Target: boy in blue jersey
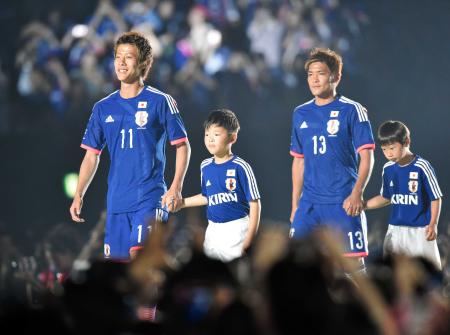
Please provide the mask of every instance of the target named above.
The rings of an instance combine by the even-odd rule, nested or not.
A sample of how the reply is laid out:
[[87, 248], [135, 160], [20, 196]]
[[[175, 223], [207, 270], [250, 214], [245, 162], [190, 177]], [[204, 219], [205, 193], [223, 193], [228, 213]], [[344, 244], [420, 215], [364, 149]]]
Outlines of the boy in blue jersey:
[[240, 126], [237, 118], [232, 111], [225, 109], [220, 109], [211, 112], [204, 124], [205, 133], [204, 140], [206, 148], [214, 156], [204, 160], [201, 164], [201, 193], [194, 196], [183, 199], [181, 208], [207, 205], [208, 226], [206, 230], [204, 242], [204, 251], [207, 256], [227, 262], [242, 256], [250, 246], [257, 231], [260, 219], [261, 204], [257, 184], [251, 166], [241, 158], [232, 153], [231, 148], [236, 141]]
[[436, 240], [437, 234], [437, 228], [442, 202], [442, 194], [433, 168], [428, 161], [410, 151], [410, 133], [406, 125], [399, 121], [386, 121], [378, 128], [378, 140], [384, 155], [389, 161], [383, 167], [381, 191], [379, 195], [368, 200], [365, 206], [366, 209], [373, 209], [392, 204], [392, 210], [384, 243], [384, 254], [393, 253], [404, 253], [410, 256], [421, 256], [429, 260], [441, 270], [441, 261]]
[[[167, 221], [168, 215], [167, 207], [177, 207], [181, 199], [181, 191], [190, 156], [190, 148], [184, 126], [175, 101], [171, 96], [149, 86], [143, 85], [152, 64], [152, 49], [147, 39], [137, 32], [129, 32], [120, 36], [116, 42], [114, 51], [115, 59], [114, 64], [115, 72], [120, 83], [120, 88], [94, 105], [81, 145], [87, 151], [81, 164], [77, 188], [70, 211], [73, 222], [85, 222], [80, 216], [84, 195], [96, 171], [101, 153], [106, 144], [111, 160], [108, 180], [107, 215], [104, 243], [104, 257], [110, 259], [130, 259], [143, 245], [151, 228], [151, 220]], [[165, 148], [167, 140], [176, 147], [176, 166], [173, 181], [168, 191], [164, 179], [165, 157]]]
[[363, 267], [363, 257], [368, 254], [367, 244], [366, 219], [363, 211], [363, 191], [370, 177], [374, 159], [373, 150], [375, 146], [370, 123], [365, 108], [358, 103], [338, 94], [336, 90], [341, 78], [342, 68], [342, 58], [332, 50], [319, 48], [312, 51], [305, 65], [307, 80], [313, 99], [295, 108], [293, 115], [290, 152], [293, 157], [292, 172], [293, 187], [292, 192], [291, 229], [290, 234], [292, 238], [301, 238], [321, 227], [331, 228], [340, 234], [345, 251], [345, 256], [352, 257]]

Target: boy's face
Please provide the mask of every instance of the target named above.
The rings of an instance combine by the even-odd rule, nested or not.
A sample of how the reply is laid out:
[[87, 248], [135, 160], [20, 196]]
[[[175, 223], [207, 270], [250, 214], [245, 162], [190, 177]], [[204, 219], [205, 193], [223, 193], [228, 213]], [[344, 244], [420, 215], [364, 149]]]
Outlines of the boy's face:
[[335, 79], [329, 68], [325, 63], [318, 61], [310, 64], [307, 73], [307, 79], [309, 87], [311, 92], [315, 97], [326, 98], [333, 94], [337, 84], [336, 77]]
[[238, 134], [229, 134], [225, 128], [212, 124], [209, 128], [205, 129], [204, 142], [206, 147], [211, 154], [215, 156], [223, 156], [231, 151], [231, 146], [236, 140]]
[[387, 144], [381, 146], [384, 156], [390, 161], [394, 162], [398, 162], [403, 158], [404, 158], [407, 152], [407, 146], [404, 145], [398, 142]]
[[116, 74], [119, 81], [129, 84], [138, 81], [140, 78], [138, 58], [138, 51], [136, 46], [131, 44], [119, 44], [117, 48], [115, 56], [114, 65]]

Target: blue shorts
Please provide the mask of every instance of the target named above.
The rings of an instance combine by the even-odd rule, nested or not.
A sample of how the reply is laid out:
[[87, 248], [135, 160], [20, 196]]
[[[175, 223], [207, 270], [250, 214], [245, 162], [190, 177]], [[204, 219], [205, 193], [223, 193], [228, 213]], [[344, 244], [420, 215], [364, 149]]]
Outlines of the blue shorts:
[[344, 256], [355, 257], [364, 257], [368, 255], [367, 230], [367, 221], [364, 211], [358, 216], [354, 217], [347, 215], [341, 204], [314, 204], [300, 200], [299, 205], [293, 220], [290, 233], [290, 238], [302, 238], [319, 228], [326, 227], [340, 234], [342, 245], [344, 249]]
[[130, 257], [130, 250], [142, 248], [151, 230], [153, 221], [168, 222], [168, 212], [164, 209], [160, 207], [147, 207], [137, 211], [114, 214], [107, 214], [104, 242], [104, 256], [106, 259], [123, 260], [128, 260]]

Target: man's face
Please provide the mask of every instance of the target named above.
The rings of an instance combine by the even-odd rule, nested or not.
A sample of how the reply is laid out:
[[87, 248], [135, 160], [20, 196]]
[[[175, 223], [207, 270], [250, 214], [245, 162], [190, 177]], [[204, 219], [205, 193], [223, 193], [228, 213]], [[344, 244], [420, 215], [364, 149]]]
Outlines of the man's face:
[[136, 46], [131, 44], [120, 44], [117, 48], [114, 63], [115, 70], [118, 80], [122, 82], [128, 83], [132, 83], [140, 79], [138, 59], [138, 51]]
[[317, 61], [309, 65], [307, 73], [307, 78], [308, 84], [312, 94], [316, 97], [327, 98], [333, 95], [337, 84], [337, 78], [334, 78], [330, 70], [326, 64], [322, 62]]

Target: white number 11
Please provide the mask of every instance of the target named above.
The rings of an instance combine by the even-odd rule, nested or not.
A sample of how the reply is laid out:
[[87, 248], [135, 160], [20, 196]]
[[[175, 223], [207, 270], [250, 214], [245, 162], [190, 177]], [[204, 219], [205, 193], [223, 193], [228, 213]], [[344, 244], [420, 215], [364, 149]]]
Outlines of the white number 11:
[[[133, 148], [133, 129], [130, 129], [128, 130], [130, 139], [129, 140], [129, 147], [132, 148]], [[122, 134], [121, 148], [124, 149], [125, 147], [125, 129], [123, 129], [119, 132]]]

